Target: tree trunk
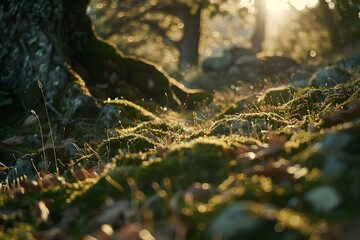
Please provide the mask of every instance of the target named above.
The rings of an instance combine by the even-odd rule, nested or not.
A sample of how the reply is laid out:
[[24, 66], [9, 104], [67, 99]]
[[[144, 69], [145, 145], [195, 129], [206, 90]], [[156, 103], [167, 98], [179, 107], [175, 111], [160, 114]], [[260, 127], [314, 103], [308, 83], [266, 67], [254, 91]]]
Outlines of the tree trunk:
[[262, 47], [263, 42], [265, 38], [266, 15], [266, 11], [265, 0], [256, 0], [255, 3], [255, 7], [257, 11], [256, 16], [256, 21], [254, 33], [251, 39], [252, 47], [255, 52], [261, 52], [263, 48]]
[[319, 5], [324, 19], [324, 23], [326, 27], [329, 34], [330, 39], [332, 47], [332, 49], [336, 49], [340, 47], [341, 43], [339, 33], [338, 35], [338, 30], [336, 26], [336, 24], [333, 18], [333, 16], [328, 6], [328, 3], [324, 0], [320, 0]]
[[[84, 107], [89, 110], [83, 113], [87, 115], [96, 110], [95, 102], [86, 88], [84, 82], [74, 70], [70, 60], [78, 53], [82, 51], [88, 42], [96, 40], [92, 30], [90, 19], [84, 14], [89, 0], [69, 1], [40, 0], [35, 3], [25, 0], [14, 1], [4, 0], [1, 3], [1, 22], [3, 33], [0, 41], [3, 51], [1, 51], [0, 62], [2, 69], [0, 82], [2, 86], [7, 88], [19, 97], [24, 106], [24, 110], [37, 109], [44, 109], [38, 106], [42, 101], [42, 94], [45, 95], [46, 104], [56, 109], [68, 109], [63, 114], [69, 117], [75, 113], [79, 113], [79, 109]], [[68, 100], [65, 96], [76, 98], [77, 101]]]
[[336, 1], [336, 8], [338, 12], [340, 17], [340, 21], [339, 24], [341, 27], [341, 29], [339, 29], [342, 33], [343, 38], [342, 40], [343, 44], [350, 43], [356, 43], [360, 36], [360, 23], [359, 19], [360, 5], [358, 1], [352, 0], [354, 1], [344, 0], [340, 0]]
[[198, 50], [199, 50], [199, 46], [201, 27], [201, 7], [193, 14], [188, 6], [184, 5], [179, 8], [179, 15], [178, 15], [183, 22], [184, 28], [183, 36], [179, 43], [178, 47], [179, 53], [179, 61], [178, 65], [181, 70], [187, 71], [192, 66], [198, 66], [199, 55]]
[[[141, 68], [133, 69], [134, 61], [130, 61], [132, 66], [126, 66], [129, 61], [124, 61], [124, 57], [112, 46], [96, 37], [93, 31], [90, 18], [86, 14], [86, 10], [89, 0], [79, 0], [75, 1], [65, 0], [60, 1], [52, 0], [39, 0], [35, 3], [27, 0], [0, 0], [1, 11], [0, 15], [1, 19], [0, 24], [3, 33], [0, 39], [1, 50], [0, 55], [1, 72], [0, 87], [6, 87], [19, 96], [24, 103], [27, 110], [34, 108], [41, 98], [38, 84], [39, 80], [46, 96], [46, 102], [56, 109], [62, 109], [64, 114], [70, 117], [75, 113], [79, 113], [79, 109], [88, 109], [80, 115], [89, 113], [96, 109], [95, 101], [87, 88], [98, 90], [100, 85], [104, 87], [105, 95], [109, 97], [121, 97], [118, 93], [119, 83], [124, 82], [135, 85], [142, 93], [139, 99], [143, 98], [159, 100], [159, 103], [174, 106], [187, 99], [178, 99], [180, 95], [192, 95], [193, 91], [180, 87], [163, 72], [150, 64], [139, 62], [138, 67], [143, 67], [147, 69], [143, 74]], [[192, 50], [194, 43], [197, 49], [197, 43], [189, 41], [188, 32], [193, 32], [191, 24], [187, 23], [187, 28], [183, 44]], [[197, 50], [194, 57], [188, 55], [184, 49], [182, 60], [192, 63], [197, 62]], [[157, 97], [166, 95], [167, 99]], [[180, 93], [175, 96], [174, 92]]]

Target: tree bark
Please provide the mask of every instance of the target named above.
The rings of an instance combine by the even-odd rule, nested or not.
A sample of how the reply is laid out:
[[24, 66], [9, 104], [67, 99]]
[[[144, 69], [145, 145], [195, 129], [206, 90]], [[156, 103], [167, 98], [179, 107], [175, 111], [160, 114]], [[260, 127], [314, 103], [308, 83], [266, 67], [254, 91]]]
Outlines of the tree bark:
[[[55, 108], [61, 109], [70, 117], [80, 109], [89, 108], [84, 114], [90, 113], [89, 109], [95, 109], [95, 101], [88, 88], [93, 89], [105, 84], [105, 90], [108, 97], [119, 97], [117, 90], [123, 81], [135, 85], [143, 94], [138, 98], [158, 99], [160, 104], [169, 104], [174, 107], [186, 99], [179, 99], [179, 95], [196, 95], [194, 92], [182, 87], [178, 88], [168, 77], [165, 73], [148, 63], [142, 63], [138, 60], [130, 61], [131, 66], [126, 66], [130, 62], [125, 60], [122, 55], [116, 48], [101, 40], [94, 34], [90, 18], [86, 14], [86, 10], [89, 0], [79, 0], [75, 1], [67, 0], [58, 1], [54, 0], [39, 0], [35, 3], [25, 0], [12, 1], [8, 0], [0, 0], [1, 14], [0, 25], [3, 31], [0, 41], [1, 49], [0, 53], [1, 75], [0, 85], [9, 89], [20, 97], [27, 110], [32, 109], [40, 102], [42, 97], [39, 88], [38, 80], [40, 82], [48, 104]], [[140, 63], [136, 66], [152, 70], [143, 72], [140, 68], [133, 69], [134, 61]], [[158, 95], [168, 95], [167, 99], [157, 98]], [[182, 93], [175, 96], [174, 92]], [[151, 85], [151, 91], [147, 88]], [[151, 79], [152, 84], [148, 85]]]
[[328, 6], [328, 3], [324, 0], [320, 0], [319, 5], [324, 19], [324, 23], [326, 27], [329, 34], [330, 39], [332, 47], [332, 49], [336, 49], [340, 47], [341, 43], [340, 37], [338, 33], [338, 30], [332, 14]]
[[179, 61], [178, 65], [181, 70], [187, 71], [190, 67], [198, 65], [199, 57], [199, 45], [201, 30], [201, 7], [193, 14], [188, 6], [183, 5], [178, 9], [179, 13], [178, 15], [183, 22], [184, 28], [183, 36], [178, 45], [179, 55]]

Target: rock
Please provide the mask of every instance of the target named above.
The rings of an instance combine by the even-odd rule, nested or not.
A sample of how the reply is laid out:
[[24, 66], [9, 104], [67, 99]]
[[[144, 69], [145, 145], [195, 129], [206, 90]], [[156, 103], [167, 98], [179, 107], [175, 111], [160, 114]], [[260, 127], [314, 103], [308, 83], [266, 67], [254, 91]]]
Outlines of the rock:
[[240, 234], [248, 233], [254, 231], [261, 224], [260, 219], [258, 219], [248, 211], [248, 206], [244, 204], [240, 203], [234, 203], [226, 208], [211, 224], [208, 233], [210, 239], [235, 239]]
[[218, 72], [225, 71], [230, 65], [232, 61], [232, 57], [230, 53], [226, 51], [224, 51], [223, 56], [219, 57], [213, 57], [205, 59], [203, 62], [202, 68], [204, 72], [211, 72], [213, 71]]
[[63, 95], [60, 101], [59, 106], [61, 114], [66, 118], [91, 118], [96, 116], [99, 111], [96, 101], [91, 95], [88, 89], [85, 85], [85, 83], [75, 72], [71, 71], [70, 72], [72, 75], [73, 80], [69, 82], [63, 91]]
[[338, 66], [351, 74], [359, 74], [360, 70], [360, 56], [358, 55], [359, 56], [354, 56], [345, 58], [337, 62], [336, 65], [338, 65]]
[[261, 96], [259, 97], [258, 102], [262, 105], [269, 105], [276, 106], [281, 105], [289, 101], [295, 97], [295, 94], [299, 91], [295, 88], [290, 86], [282, 86], [280, 87], [267, 89], [265, 93]]
[[265, 67], [270, 71], [272, 71], [278, 73], [286, 72], [286, 71], [290, 70], [290, 69], [298, 66], [298, 64], [296, 61], [289, 57], [283, 56], [267, 56], [259, 59], [263, 62], [264, 62]]
[[262, 132], [263, 130], [276, 129], [280, 127], [288, 124], [287, 121], [280, 116], [274, 113], [247, 113], [243, 114], [239, 114], [229, 115], [215, 122], [211, 127], [211, 135], [229, 135], [234, 134], [244, 136], [257, 138], [261, 138]]
[[104, 101], [105, 104], [100, 111], [96, 119], [96, 124], [106, 128], [115, 128], [120, 126], [123, 127], [135, 126], [143, 122], [156, 120], [157, 118], [155, 115], [138, 105], [132, 102], [123, 99], [121, 100], [114, 100]]
[[231, 77], [234, 76], [239, 76], [241, 73], [241, 69], [240, 71], [239, 67], [235, 66], [231, 66], [228, 71], [227, 74], [228, 75]]
[[351, 76], [347, 72], [340, 68], [335, 66], [329, 66], [324, 68], [320, 69], [313, 74], [309, 81], [310, 85], [311, 86], [319, 88], [329, 88], [341, 83], [345, 83], [349, 81]]
[[305, 194], [304, 198], [307, 201], [311, 204], [314, 210], [320, 213], [328, 213], [336, 208], [341, 202], [342, 201], [340, 196], [336, 190], [331, 186], [327, 185], [323, 185], [315, 188]]
[[229, 51], [229, 52], [231, 55], [232, 59], [234, 59], [236, 61], [238, 59], [249, 57], [256, 57], [256, 51], [255, 53], [252, 49], [240, 47], [232, 47]]

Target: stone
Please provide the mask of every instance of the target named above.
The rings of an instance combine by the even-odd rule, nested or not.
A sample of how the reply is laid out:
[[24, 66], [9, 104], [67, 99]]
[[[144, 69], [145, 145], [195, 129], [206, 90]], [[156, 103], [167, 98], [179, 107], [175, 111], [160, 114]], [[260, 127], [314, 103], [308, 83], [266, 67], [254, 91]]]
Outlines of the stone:
[[341, 83], [345, 83], [349, 81], [350, 80], [350, 76], [347, 72], [340, 68], [336, 66], [327, 66], [327, 67], [320, 69], [313, 74], [309, 81], [311, 86], [313, 87], [322, 88], [329, 88]]
[[341, 202], [342, 201], [340, 196], [336, 190], [331, 186], [327, 185], [323, 185], [315, 188], [305, 194], [304, 198], [307, 201], [311, 204], [314, 210], [320, 213], [328, 213], [336, 208]]
[[230, 66], [232, 61], [232, 57], [229, 52], [225, 51], [224, 51], [223, 55], [219, 57], [212, 57], [208, 58], [203, 61], [202, 68], [204, 72], [209, 72], [216, 71], [214, 72], [224, 71]]

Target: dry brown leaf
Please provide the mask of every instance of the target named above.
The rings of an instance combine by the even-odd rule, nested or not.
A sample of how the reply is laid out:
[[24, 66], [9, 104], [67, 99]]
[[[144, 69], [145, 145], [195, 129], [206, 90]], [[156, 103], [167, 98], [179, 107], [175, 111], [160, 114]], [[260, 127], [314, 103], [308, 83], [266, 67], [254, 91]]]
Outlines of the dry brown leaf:
[[89, 178], [93, 178], [97, 176], [94, 174], [89, 173], [88, 171], [83, 168], [81, 168], [74, 172], [74, 176], [78, 181], [82, 181]]
[[275, 110], [274, 106], [268, 105], [262, 105], [258, 108], [263, 112], [271, 112], [269, 113], [275, 112]]
[[265, 156], [269, 156], [279, 152], [281, 150], [282, 150], [284, 145], [287, 140], [287, 138], [283, 136], [270, 136], [269, 139], [269, 143], [267, 144], [260, 145], [256, 145], [249, 147], [242, 147], [235, 150], [236, 159], [238, 163], [242, 163], [243, 164], [248, 162], [249, 161], [260, 158]]
[[278, 152], [282, 149], [284, 145], [287, 140], [287, 138], [283, 136], [270, 136], [269, 138], [269, 142], [267, 147], [263, 149], [256, 153], [256, 156], [259, 157], [266, 155], [271, 155]]
[[350, 105], [348, 110], [332, 110], [322, 115], [322, 118], [326, 123], [331, 124], [337, 124], [346, 122], [351, 121], [359, 117], [360, 117], [360, 98], [356, 98], [358, 99], [353, 100]]
[[33, 190], [38, 191], [47, 188], [59, 186], [63, 186], [67, 183], [63, 177], [48, 173], [40, 172], [37, 176], [32, 179], [29, 179], [25, 178], [19, 182], [21, 187], [23, 187], [25, 191], [29, 190]]
[[113, 239], [118, 239], [135, 240], [143, 240], [140, 236], [141, 227], [137, 225], [131, 224], [132, 225], [127, 225], [123, 227], [119, 230], [115, 232], [114, 236], [115, 238]]
[[279, 162], [275, 162], [271, 160], [266, 164], [264, 165], [258, 165], [244, 170], [244, 174], [245, 173], [249, 175], [254, 175], [254, 174], [267, 176], [273, 178], [280, 178], [290, 180], [292, 177], [292, 175], [288, 173], [287, 168], [288, 170], [289, 165], [284, 163], [285, 164], [279, 164]]
[[157, 147], [156, 150], [155, 156], [157, 157], [161, 157], [167, 152], [168, 148], [166, 147]]

